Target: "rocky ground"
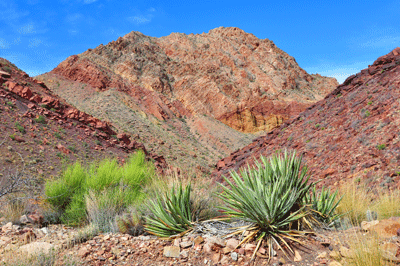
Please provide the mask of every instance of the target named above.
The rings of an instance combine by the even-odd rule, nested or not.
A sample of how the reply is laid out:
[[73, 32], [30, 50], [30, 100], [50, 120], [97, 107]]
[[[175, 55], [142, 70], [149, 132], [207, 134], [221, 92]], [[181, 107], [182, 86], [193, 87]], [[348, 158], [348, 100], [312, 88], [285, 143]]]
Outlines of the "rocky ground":
[[152, 236], [145, 235], [137, 236], [115, 233], [100, 234], [86, 240], [79, 236], [78, 230], [60, 225], [51, 225], [44, 227], [33, 224], [38, 221], [36, 216], [21, 216], [21, 221], [27, 223], [18, 225], [10, 223], [4, 224], [0, 229], [0, 263], [5, 261], [7, 265], [15, 265], [10, 262], [38, 253], [51, 254], [56, 251], [55, 265], [288, 265], [328, 265], [333, 266], [348, 265], [356, 256], [356, 250], [352, 249], [351, 239], [360, 235], [377, 234], [380, 247], [383, 247], [384, 255], [387, 265], [394, 265], [400, 261], [400, 218], [393, 218], [379, 221], [363, 222], [360, 227], [352, 227], [346, 230], [320, 230], [307, 234], [303, 240], [304, 245], [294, 245], [294, 253], [286, 255], [280, 250], [273, 251], [272, 259], [268, 259], [268, 246], [262, 246], [256, 254], [255, 260], [250, 260], [256, 247], [255, 243], [248, 243], [238, 247], [239, 238], [224, 238], [221, 232], [225, 232], [233, 225], [225, 224], [221, 226], [220, 222], [208, 222], [208, 228], [215, 229], [188, 234], [189, 235], [168, 240], [162, 240]]

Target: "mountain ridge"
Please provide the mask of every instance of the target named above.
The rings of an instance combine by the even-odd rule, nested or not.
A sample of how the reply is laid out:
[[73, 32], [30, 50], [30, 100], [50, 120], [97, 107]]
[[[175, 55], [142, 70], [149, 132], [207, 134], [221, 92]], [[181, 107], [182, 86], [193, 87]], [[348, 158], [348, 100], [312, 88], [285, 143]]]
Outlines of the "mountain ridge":
[[213, 174], [214, 179], [221, 181], [221, 175], [228, 176], [229, 172], [254, 163], [254, 159], [258, 159], [261, 155], [266, 156], [272, 155], [275, 151], [284, 149], [295, 150], [302, 154], [305, 162], [310, 168], [310, 172], [314, 181], [321, 181], [319, 185], [338, 185], [349, 180], [365, 181], [370, 184], [399, 187], [400, 181], [400, 170], [398, 166], [400, 159], [400, 137], [398, 133], [400, 104], [398, 100], [400, 96], [400, 48], [396, 48], [391, 52], [379, 58], [371, 65], [357, 74], [349, 77], [339, 86], [322, 100], [309, 107], [292, 120], [286, 122], [279, 127], [256, 139], [249, 145], [234, 152], [229, 156], [219, 161]]
[[137, 32], [132, 32], [109, 43], [69, 57], [50, 72], [37, 77], [49, 86], [51, 90], [81, 110], [109, 122], [119, 129], [139, 138], [148, 149], [162, 155], [173, 164], [189, 168], [210, 169], [218, 159], [227, 155], [233, 151], [250, 143], [254, 137], [279, 125], [334, 89], [337, 84], [337, 80], [316, 75], [310, 75], [298, 66], [294, 59], [275, 46], [272, 41], [266, 39], [262, 40], [237, 28], [218, 28], [203, 34], [183, 34], [175, 33], [161, 38], [149, 37]]

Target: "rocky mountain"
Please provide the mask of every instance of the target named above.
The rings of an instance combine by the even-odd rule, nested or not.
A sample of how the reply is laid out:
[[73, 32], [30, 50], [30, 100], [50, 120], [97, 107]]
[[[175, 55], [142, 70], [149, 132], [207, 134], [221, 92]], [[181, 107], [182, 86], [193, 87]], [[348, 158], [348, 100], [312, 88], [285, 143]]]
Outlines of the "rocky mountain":
[[237, 149], [249, 144], [254, 137], [252, 133], [268, 131], [295, 115], [330, 92], [338, 85], [336, 80], [318, 75], [310, 75], [298, 66], [295, 59], [276, 47], [272, 41], [266, 39], [262, 40], [237, 28], [225, 28], [221, 27], [202, 34], [192, 34], [188, 35], [176, 33], [160, 38], [149, 37], [137, 32], [132, 32], [109, 43], [69, 57], [52, 71], [36, 78], [47, 84], [52, 91], [79, 109], [103, 120], [109, 121], [117, 128], [125, 131], [133, 136], [150, 150], [165, 156], [171, 163], [189, 169], [207, 169], [217, 161]]
[[294, 150], [303, 155], [305, 162], [309, 167], [314, 180], [322, 180], [319, 185], [337, 185], [348, 180], [365, 181], [369, 184], [400, 187], [400, 136], [399, 132], [400, 120], [400, 48], [396, 48], [388, 54], [379, 58], [371, 65], [357, 74], [350, 77], [322, 100], [311, 106], [292, 120], [271, 131], [266, 135], [258, 138], [249, 145], [235, 152], [218, 162], [214, 177], [219, 181], [221, 175], [227, 175], [230, 170], [236, 170], [253, 162], [254, 158], [272, 155], [275, 151], [285, 149]]
[[143, 145], [131, 139], [124, 133], [115, 132], [108, 124], [69, 105], [62, 99], [51, 93], [44, 83], [30, 77], [7, 60], [0, 58], [0, 166], [0, 184], [4, 185], [10, 175], [20, 174], [24, 178], [34, 183], [57, 175], [66, 163], [71, 163], [77, 160], [84, 162], [90, 162], [111, 156], [119, 159], [122, 163], [134, 149], [141, 149], [147, 154], [147, 158], [154, 160], [156, 166], [161, 170], [167, 167], [164, 158], [148, 152]]

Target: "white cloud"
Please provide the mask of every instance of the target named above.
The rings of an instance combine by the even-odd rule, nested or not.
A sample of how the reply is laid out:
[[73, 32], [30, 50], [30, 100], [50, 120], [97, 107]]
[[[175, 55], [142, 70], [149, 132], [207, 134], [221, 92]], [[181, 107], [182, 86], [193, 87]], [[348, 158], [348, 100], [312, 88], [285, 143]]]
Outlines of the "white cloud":
[[18, 31], [21, 34], [31, 34], [36, 33], [35, 27], [34, 27], [33, 23], [29, 23], [19, 28]]
[[151, 22], [152, 17], [150, 16], [137, 15], [137, 16], [128, 17], [128, 20], [134, 23], [139, 25], [140, 24], [146, 24], [150, 22]]
[[40, 46], [42, 43], [43, 45], [43, 41], [37, 38], [34, 38], [29, 40], [29, 44], [28, 47], [33, 48]]
[[19, 45], [21, 42], [21, 37], [16, 37], [18, 38], [15, 38], [13, 42], [15, 45]]
[[9, 48], [9, 45], [5, 39], [1, 38], [0, 39], [0, 49], [5, 49]]

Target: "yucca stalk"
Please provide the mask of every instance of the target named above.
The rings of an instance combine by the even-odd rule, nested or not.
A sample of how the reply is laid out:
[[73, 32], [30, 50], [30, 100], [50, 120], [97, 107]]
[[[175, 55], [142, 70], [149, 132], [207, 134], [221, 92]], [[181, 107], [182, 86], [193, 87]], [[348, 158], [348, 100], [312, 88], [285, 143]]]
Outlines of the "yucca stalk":
[[[297, 157], [295, 153], [288, 153], [286, 150], [283, 155], [279, 154], [272, 157], [268, 160], [264, 157], [261, 157], [261, 162], [256, 162], [254, 167], [248, 166], [246, 170], [242, 170], [238, 173], [234, 171], [230, 173], [232, 181], [224, 176], [227, 186], [221, 184], [223, 191], [219, 196], [227, 204], [221, 208], [232, 218], [239, 218], [252, 224], [233, 233], [238, 234], [246, 231], [250, 231], [249, 236], [242, 240], [240, 245], [253, 239], [257, 239], [257, 247], [261, 245], [264, 240], [269, 244], [269, 254], [271, 257], [273, 246], [276, 245], [284, 252], [282, 244], [290, 251], [293, 252], [288, 243], [289, 240], [301, 243], [298, 237], [302, 235], [302, 232], [292, 229], [296, 224], [299, 229], [299, 223], [307, 214], [303, 200], [314, 183], [308, 184], [309, 178], [307, 174], [307, 168], [301, 166], [301, 157]], [[253, 254], [253, 258], [257, 251], [257, 248]]]
[[193, 229], [192, 216], [192, 206], [190, 197], [191, 187], [189, 183], [184, 190], [181, 184], [176, 192], [174, 185], [170, 193], [167, 193], [163, 196], [157, 196], [156, 200], [152, 201], [148, 207], [154, 216], [146, 217], [146, 222], [145, 229], [150, 233], [163, 238], [167, 238], [176, 235], [183, 234]]

